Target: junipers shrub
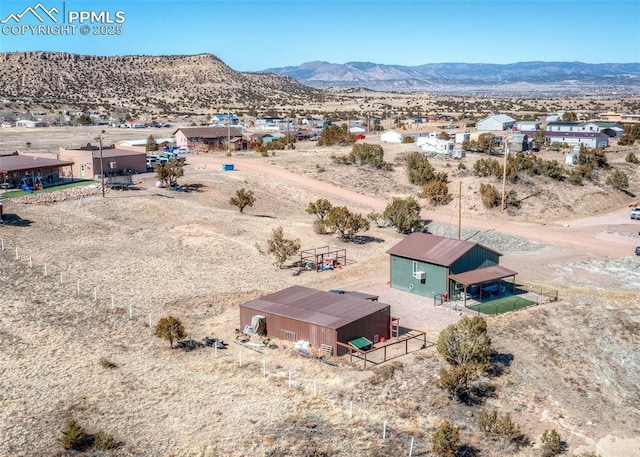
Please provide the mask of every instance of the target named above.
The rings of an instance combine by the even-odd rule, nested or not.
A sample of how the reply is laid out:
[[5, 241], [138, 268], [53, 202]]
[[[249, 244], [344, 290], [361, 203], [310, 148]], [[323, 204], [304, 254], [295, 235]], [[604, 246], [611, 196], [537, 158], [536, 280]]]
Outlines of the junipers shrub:
[[503, 168], [499, 161], [490, 157], [489, 159], [480, 159], [475, 162], [473, 167], [474, 175], [480, 177], [485, 177], [492, 176], [501, 178], [503, 173]]
[[75, 418], [68, 418], [62, 431], [62, 435], [59, 441], [65, 450], [76, 450], [81, 451], [87, 449], [90, 445], [90, 439], [84, 428]]
[[440, 332], [437, 344], [437, 351], [452, 365], [462, 365], [469, 362], [484, 364], [488, 363], [492, 351], [491, 340], [487, 333], [487, 328], [486, 321], [480, 317], [471, 317], [464, 316], [461, 320], [454, 324], [448, 326]]
[[618, 145], [624, 146], [629, 145], [633, 145], [635, 142], [636, 138], [634, 135], [630, 134], [625, 134], [618, 140]]
[[620, 190], [624, 190], [629, 188], [629, 180], [627, 174], [619, 170], [615, 170], [607, 177], [606, 184], [611, 185], [615, 189]]
[[454, 457], [458, 455], [459, 437], [459, 427], [458, 427], [446, 420], [445, 420], [436, 429], [432, 436], [432, 449], [435, 454], [440, 457]]
[[383, 218], [388, 221], [390, 225], [394, 226], [399, 233], [408, 233], [412, 231], [420, 230], [423, 226], [423, 222], [420, 216], [421, 207], [415, 198], [411, 197], [402, 198], [396, 197], [388, 204], [383, 213]]
[[481, 430], [488, 436], [496, 438], [502, 443], [504, 448], [510, 445], [518, 446], [527, 439], [522, 432], [518, 424], [512, 421], [510, 414], [501, 414], [496, 410], [491, 411], [481, 410], [478, 416], [478, 424]]
[[360, 144], [354, 144], [353, 148], [349, 155], [349, 161], [359, 166], [366, 165], [381, 169], [391, 169], [392, 165], [384, 161], [384, 152], [382, 146], [365, 143]]
[[265, 252], [258, 246], [260, 252], [272, 257], [274, 265], [281, 270], [285, 263], [299, 252], [301, 245], [299, 239], [288, 239], [284, 237], [283, 231], [283, 227], [281, 226], [272, 229], [272, 236], [267, 241], [267, 247]]
[[114, 369], [118, 367], [118, 365], [107, 357], [103, 357], [100, 359], [100, 363], [103, 368], [110, 369]]
[[542, 457], [553, 457], [565, 451], [565, 445], [559, 433], [554, 429], [550, 430], [546, 429], [543, 433], [541, 440], [542, 444], [541, 451], [542, 449]]
[[346, 125], [339, 126], [334, 124], [327, 127], [321, 132], [320, 138], [317, 143], [318, 146], [346, 145], [352, 144], [356, 142], [355, 136], [349, 133]]
[[187, 334], [181, 321], [177, 317], [169, 316], [160, 319], [156, 325], [154, 335], [169, 341], [172, 348], [173, 346], [173, 342], [180, 339], [185, 338]]
[[229, 201], [229, 204], [238, 208], [240, 213], [243, 213], [244, 208], [253, 206], [256, 200], [254, 194], [252, 190], [247, 190], [244, 188], [240, 188], [242, 189], [237, 190], [235, 196], [231, 197]]
[[501, 201], [501, 196], [498, 190], [494, 185], [490, 184], [481, 184], [480, 188], [480, 192], [483, 205], [488, 208], [492, 208], [499, 205]]
[[478, 378], [481, 371], [478, 364], [471, 362], [452, 366], [449, 368], [442, 368], [439, 373], [438, 386], [447, 391], [450, 398], [465, 403], [469, 400], [471, 391], [472, 383]]
[[94, 446], [96, 450], [103, 451], [112, 450], [117, 448], [118, 444], [114, 438], [113, 435], [103, 431], [99, 431], [94, 438]]
[[417, 151], [413, 151], [406, 155], [405, 161], [407, 168], [409, 183], [417, 185], [422, 185], [434, 179], [435, 175], [433, 167], [425, 155], [421, 152]]
[[423, 198], [429, 199], [433, 204], [438, 205], [444, 205], [450, 202], [452, 198], [451, 194], [449, 192], [448, 186], [446, 181], [432, 180], [427, 183], [423, 185], [423, 188], [421, 196]]
[[629, 152], [625, 158], [625, 161], [628, 163], [636, 164], [640, 163], [640, 161], [636, 155], [633, 152]]

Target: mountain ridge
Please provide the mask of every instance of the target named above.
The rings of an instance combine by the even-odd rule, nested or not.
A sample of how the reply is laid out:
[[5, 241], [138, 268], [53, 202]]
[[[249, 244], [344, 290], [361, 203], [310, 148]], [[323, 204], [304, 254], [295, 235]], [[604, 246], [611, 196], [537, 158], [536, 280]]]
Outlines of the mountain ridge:
[[447, 86], [456, 90], [472, 89], [483, 90], [488, 88], [508, 90], [510, 86], [531, 85], [549, 89], [554, 85], [558, 91], [563, 88], [574, 90], [579, 85], [588, 92], [594, 89], [630, 89], [634, 92], [640, 91], [640, 63], [612, 63], [590, 64], [577, 61], [572, 62], [558, 61], [527, 61], [505, 64], [467, 63], [457, 62], [426, 64], [411, 66], [382, 64], [370, 62], [348, 62], [344, 64], [338, 64], [321, 61], [311, 61], [295, 66], [268, 68], [260, 72], [290, 76], [303, 84], [318, 88], [333, 87], [364, 87], [369, 89], [398, 91], [443, 90]]

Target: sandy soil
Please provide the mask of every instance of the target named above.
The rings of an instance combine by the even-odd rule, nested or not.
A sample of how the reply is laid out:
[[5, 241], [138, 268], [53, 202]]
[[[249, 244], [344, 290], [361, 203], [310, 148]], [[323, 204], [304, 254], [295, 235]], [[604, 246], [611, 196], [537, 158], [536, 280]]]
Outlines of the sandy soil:
[[[382, 211], [392, 196], [412, 192], [401, 169], [386, 174], [332, 165], [329, 154], [343, 152], [303, 144], [265, 159], [250, 151], [231, 156], [189, 155], [182, 184], [199, 185], [199, 191], [179, 192], [156, 188], [153, 175], [139, 175], [136, 189], [91, 195], [47, 205], [8, 200], [4, 210], [16, 224], [0, 226], [6, 250], [0, 253], [0, 307], [3, 317], [0, 333], [0, 426], [6, 438], [0, 448], [2, 455], [56, 455], [58, 435], [66, 417], [77, 417], [93, 431], [108, 430], [123, 442], [120, 455], [307, 455], [319, 450], [332, 455], [368, 455], [404, 451], [415, 437], [414, 455], [426, 455], [430, 448], [429, 435], [444, 416], [464, 426], [462, 437], [484, 455], [502, 455], [468, 422], [474, 411], [451, 403], [434, 385], [441, 362], [432, 348], [397, 359], [404, 365], [380, 385], [369, 382], [373, 374], [343, 360], [338, 369], [297, 357], [283, 341], [279, 349], [259, 354], [231, 343], [225, 351], [172, 352], [166, 343], [150, 336], [149, 324], [170, 313], [180, 317], [196, 340], [210, 334], [233, 342], [238, 303], [295, 284], [378, 293], [407, 326], [425, 330], [431, 343], [441, 329], [461, 317], [457, 310], [389, 289], [387, 250], [403, 237], [390, 228], [371, 228], [368, 243], [348, 243], [312, 232], [313, 217], [304, 211], [308, 203], [322, 197], [363, 213]], [[496, 380], [498, 395], [486, 404], [512, 412], [535, 444], [518, 455], [535, 455], [536, 441], [545, 428], [558, 428], [572, 450], [596, 450], [603, 456], [638, 455], [637, 431], [640, 366], [637, 351], [640, 267], [632, 248], [640, 243], [640, 223], [628, 220], [627, 196], [610, 193], [605, 198], [589, 197], [596, 214], [582, 213], [540, 220], [544, 199], [517, 214], [481, 211], [469, 176], [463, 181], [462, 235], [503, 252], [502, 264], [519, 272], [518, 279], [559, 291], [561, 301], [488, 320], [495, 347], [509, 361], [506, 374]], [[347, 268], [320, 273], [277, 269], [255, 249], [279, 225], [288, 237], [300, 238], [303, 248], [333, 245], [347, 248]], [[425, 207], [424, 214], [434, 229], [455, 236], [459, 211], [457, 200], [442, 208]], [[240, 186], [253, 189], [258, 201], [241, 215], [227, 201]], [[381, 443], [381, 426], [387, 420], [393, 439]], [[119, 367], [110, 371], [99, 364], [100, 356], [112, 359]], [[405, 145], [385, 146], [391, 157], [404, 151]], [[232, 161], [236, 171], [223, 173], [220, 165]], [[573, 189], [595, 196], [596, 189]], [[355, 403], [355, 413], [349, 414], [350, 401]]]

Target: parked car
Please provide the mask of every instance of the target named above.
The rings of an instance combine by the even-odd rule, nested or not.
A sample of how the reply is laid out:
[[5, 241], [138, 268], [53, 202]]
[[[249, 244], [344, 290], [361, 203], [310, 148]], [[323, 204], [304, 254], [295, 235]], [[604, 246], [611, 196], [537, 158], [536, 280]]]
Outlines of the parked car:
[[159, 157], [157, 156], [147, 156], [146, 159], [146, 164], [147, 170], [154, 169], [155, 165], [159, 163]]
[[631, 219], [640, 220], [640, 206], [639, 206], [632, 209], [630, 217]]
[[361, 140], [366, 138], [366, 136], [362, 134], [358, 134], [354, 136], [356, 140]]
[[640, 246], [637, 246], [635, 250], [635, 254], [639, 256], [640, 256]]

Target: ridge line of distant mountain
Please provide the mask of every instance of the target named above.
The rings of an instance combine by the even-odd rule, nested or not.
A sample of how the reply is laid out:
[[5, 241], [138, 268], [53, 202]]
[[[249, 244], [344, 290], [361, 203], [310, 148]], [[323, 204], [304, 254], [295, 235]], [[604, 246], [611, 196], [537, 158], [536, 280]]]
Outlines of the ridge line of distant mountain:
[[321, 61], [311, 61], [300, 65], [265, 69], [260, 72], [289, 76], [303, 84], [318, 88], [327, 87], [363, 87], [380, 90], [432, 90], [447, 86], [502, 87], [516, 87], [525, 85], [544, 86], [559, 85], [563, 87], [579, 86], [583, 87], [633, 87], [636, 92], [640, 87], [640, 63], [606, 63], [592, 64], [580, 62], [554, 62], [536, 61], [507, 64], [463, 63], [438, 63], [413, 66], [379, 64], [368, 62], [350, 62], [343, 64], [338, 64]]

